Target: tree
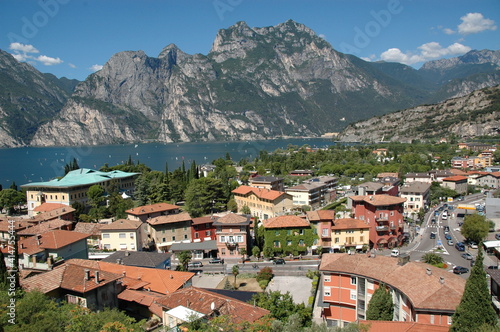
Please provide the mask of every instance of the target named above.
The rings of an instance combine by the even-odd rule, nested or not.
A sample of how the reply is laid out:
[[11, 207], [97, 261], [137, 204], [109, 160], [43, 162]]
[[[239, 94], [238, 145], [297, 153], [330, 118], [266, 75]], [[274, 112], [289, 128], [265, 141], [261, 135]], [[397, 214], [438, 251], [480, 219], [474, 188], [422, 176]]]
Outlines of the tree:
[[285, 323], [292, 314], [298, 314], [302, 326], [310, 325], [312, 316], [312, 312], [311, 309], [306, 307], [303, 303], [295, 304], [291, 295], [289, 292], [283, 294], [278, 291], [272, 291], [268, 293], [264, 292], [255, 294], [249, 302], [258, 306], [259, 307], [269, 310], [271, 315], [275, 318]]
[[478, 250], [478, 254], [475, 262], [471, 270], [471, 274], [467, 280], [461, 301], [452, 318], [452, 324], [450, 330], [454, 332], [477, 331], [482, 327], [497, 327], [497, 320], [496, 313], [492, 305], [487, 283], [486, 274], [483, 268], [483, 255], [482, 250]]
[[117, 193], [113, 193], [109, 199], [109, 203], [108, 210], [111, 215], [115, 217], [115, 219], [124, 219], [128, 216], [125, 212], [125, 211], [134, 207], [134, 205], [133, 201], [129, 198], [125, 199], [120, 195]]
[[368, 308], [366, 314], [366, 320], [379, 320], [392, 321], [394, 313], [394, 306], [393, 302], [392, 297], [385, 284], [383, 282], [373, 294], [373, 295], [368, 305]]
[[251, 212], [250, 208], [246, 205], [244, 205], [240, 210], [241, 213], [243, 214], [250, 215], [251, 213]]
[[186, 190], [185, 199], [186, 205], [186, 209], [192, 217], [198, 217], [211, 212], [217, 202], [225, 199], [222, 186], [222, 180], [206, 177], [198, 179], [195, 179], [190, 182]]
[[237, 204], [234, 198], [232, 198], [228, 201], [227, 206], [227, 210], [232, 212], [236, 213], [238, 208]]
[[26, 202], [26, 196], [21, 192], [15, 190], [11, 188], [7, 189], [5, 189], [1, 191], [0, 192], [0, 209], [7, 209], [9, 210], [9, 214], [11, 214], [15, 212], [15, 207], [21, 205]]
[[244, 263], [247, 253], [247, 252], [246, 248], [241, 248], [239, 251], [242, 256], [242, 262]]
[[192, 257], [192, 255], [190, 251], [182, 251], [178, 256], [179, 262], [180, 264], [178, 265], [177, 270], [182, 271], [187, 271], [188, 269], [188, 264], [190, 261]]
[[429, 252], [431, 253], [427, 253], [422, 257], [422, 261], [425, 263], [435, 266], [439, 267], [444, 263], [444, 259], [439, 255], [435, 253]]
[[490, 226], [489, 222], [487, 222], [485, 217], [476, 213], [469, 215], [465, 216], [464, 220], [464, 224], [462, 225], [461, 232], [464, 237], [478, 243], [482, 242], [484, 238], [488, 235], [488, 233]]
[[96, 184], [97, 185], [93, 185], [88, 189], [87, 194], [87, 196], [89, 200], [89, 204], [94, 208], [98, 208], [103, 203], [105, 199], [103, 195], [104, 194], [104, 190], [101, 186]]
[[238, 265], [234, 265], [232, 268], [232, 273], [234, 276], [234, 288], [237, 289], [236, 282], [237, 275], [239, 275], [239, 267]]
[[252, 255], [258, 259], [260, 258], [260, 254], [261, 252], [258, 246], [254, 246], [252, 249]]
[[64, 167], [64, 173], [65, 175], [69, 173], [70, 171], [79, 169], [80, 168], [76, 159], [77, 158], [73, 158], [71, 162], [67, 163]]

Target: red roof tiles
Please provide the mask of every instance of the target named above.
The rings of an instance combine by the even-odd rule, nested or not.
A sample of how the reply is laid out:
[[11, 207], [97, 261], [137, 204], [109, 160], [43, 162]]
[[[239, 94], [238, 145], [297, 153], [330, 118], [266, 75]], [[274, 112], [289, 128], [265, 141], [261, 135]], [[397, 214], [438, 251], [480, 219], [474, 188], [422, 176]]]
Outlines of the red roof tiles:
[[156, 203], [156, 204], [141, 206], [124, 211], [128, 214], [137, 216], [144, 215], [148, 214], [174, 210], [181, 208], [178, 206], [166, 203]]
[[310, 223], [306, 220], [300, 217], [293, 215], [283, 215], [285, 216], [280, 216], [268, 219], [263, 221], [264, 228], [282, 228], [309, 227]]
[[265, 199], [268, 200], [273, 201], [283, 195], [289, 195], [284, 192], [266, 189], [247, 186], [243, 185], [233, 190], [232, 193], [240, 195], [246, 195], [250, 193], [252, 193], [261, 199]]

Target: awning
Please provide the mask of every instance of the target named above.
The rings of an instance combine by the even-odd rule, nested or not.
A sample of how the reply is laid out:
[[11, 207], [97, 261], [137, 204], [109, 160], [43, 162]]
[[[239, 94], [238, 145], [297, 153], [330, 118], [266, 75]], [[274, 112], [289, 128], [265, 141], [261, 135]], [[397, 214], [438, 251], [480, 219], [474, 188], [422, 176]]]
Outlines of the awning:
[[363, 247], [363, 245], [356, 245], [356, 249], [362, 249]]
[[340, 245], [335, 245], [331, 248], [336, 249], [340, 249]]
[[193, 250], [215, 250], [217, 249], [217, 245], [215, 240], [212, 240], [208, 241], [199, 242], [187, 243], [176, 243], [172, 244], [170, 250], [174, 252], [188, 250], [188, 251]]

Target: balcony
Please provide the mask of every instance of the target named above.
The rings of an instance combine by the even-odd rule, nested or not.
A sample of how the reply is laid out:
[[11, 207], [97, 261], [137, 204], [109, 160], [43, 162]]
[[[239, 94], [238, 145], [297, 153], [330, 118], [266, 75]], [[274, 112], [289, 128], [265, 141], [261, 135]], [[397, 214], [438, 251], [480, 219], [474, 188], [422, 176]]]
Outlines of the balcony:
[[233, 241], [234, 242], [229, 242], [229, 241], [225, 243], [227, 247], [237, 247], [238, 245], [238, 243]]
[[388, 231], [389, 229], [390, 228], [386, 225], [382, 225], [384, 226], [377, 226], [375, 227], [377, 232]]
[[380, 215], [380, 216], [375, 218], [375, 221], [378, 222], [382, 222], [386, 221], [385, 222], [389, 221], [389, 215], [387, 214], [385, 215]]

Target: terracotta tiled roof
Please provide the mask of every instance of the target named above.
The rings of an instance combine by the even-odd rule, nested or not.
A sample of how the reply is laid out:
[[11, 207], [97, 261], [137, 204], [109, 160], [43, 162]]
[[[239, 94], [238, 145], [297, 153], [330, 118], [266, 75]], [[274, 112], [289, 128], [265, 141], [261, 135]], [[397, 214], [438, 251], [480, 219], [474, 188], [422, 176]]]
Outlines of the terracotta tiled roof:
[[283, 195], [288, 195], [284, 192], [278, 191], [260, 188], [256, 188], [248, 186], [243, 185], [233, 190], [232, 193], [240, 195], [246, 195], [250, 193], [252, 193], [261, 199], [265, 199], [268, 200], [273, 201]]
[[70, 221], [68, 221], [60, 219], [53, 219], [55, 220], [50, 220], [45, 222], [41, 222], [40, 224], [29, 227], [23, 230], [18, 232], [19, 235], [24, 236], [34, 235], [38, 234], [42, 234], [52, 230], [61, 229], [62, 227], [66, 227], [71, 225], [74, 224]]
[[96, 270], [90, 270], [88, 281], [85, 277], [87, 268], [82, 266], [67, 264], [63, 264], [62, 266], [58, 267], [53, 270], [27, 278], [22, 281], [23, 288], [29, 291], [37, 289], [44, 293], [47, 293], [56, 289], [60, 288], [73, 291], [80, 293], [84, 293], [107, 284], [122, 277], [120, 274], [116, 274], [105, 271], [98, 270], [99, 274], [98, 283], [96, 281]]
[[[403, 265], [398, 265], [398, 259], [379, 255], [372, 257], [362, 254], [351, 255], [345, 254], [323, 254], [322, 261], [320, 267], [321, 271], [337, 272], [362, 276], [383, 282], [399, 290], [407, 296], [417, 310], [441, 310], [453, 312], [460, 302], [465, 286], [465, 279], [450, 273], [446, 270], [435, 267], [431, 265], [419, 262], [409, 262]], [[429, 268], [430, 274], [426, 273]]]
[[341, 219], [336, 219], [334, 222], [334, 226], [333, 224], [331, 228], [332, 230], [351, 229], [368, 229], [371, 227], [363, 221], [358, 219], [350, 218], [343, 218]]
[[110, 224], [103, 225], [100, 227], [100, 231], [121, 230], [137, 230], [143, 223], [138, 220], [120, 219], [115, 221]]
[[466, 176], [454, 175], [456, 176], [452, 176], [444, 178], [443, 177], [443, 181], [452, 182], [458, 182], [467, 181], [468, 178]]
[[38, 206], [33, 209], [34, 212], [48, 212], [57, 209], [66, 207], [70, 207], [69, 206], [64, 204], [58, 203], [42, 203], [42, 204]]
[[192, 225], [196, 225], [210, 223], [210, 224], [217, 220], [220, 217], [216, 216], [203, 216], [205, 217], [192, 218]]
[[283, 215], [285, 216], [280, 216], [268, 219], [263, 221], [264, 228], [282, 228], [303, 227], [309, 227], [310, 223], [306, 220], [300, 217], [293, 215]]
[[179, 209], [180, 207], [178, 206], [166, 203], [156, 203], [156, 204], [141, 206], [124, 211], [128, 214], [134, 215], [136, 216], [145, 215], [150, 213], [154, 213]]
[[449, 326], [441, 326], [433, 324], [426, 324], [414, 322], [392, 321], [372, 321], [360, 320], [358, 324], [370, 327], [367, 332], [449, 332]]
[[458, 169], [450, 169], [450, 172], [456, 175], [465, 176], [467, 176], [468, 173], [462, 170]]
[[182, 213], [165, 215], [152, 218], [151, 218], [146, 221], [151, 225], [155, 225], [168, 224], [180, 222], [190, 221], [192, 219], [188, 212], [184, 212]]
[[19, 241], [19, 253], [26, 253], [30, 255], [44, 250], [45, 249], [58, 249], [87, 238], [90, 235], [72, 231], [60, 230], [54, 230], [42, 234], [38, 237], [34, 236]]
[[75, 227], [74, 231], [87, 234], [94, 235], [99, 235], [100, 233], [100, 228], [104, 225], [97, 223], [92, 223], [78, 222], [75, 226]]
[[422, 182], [417, 181], [413, 182], [405, 183], [400, 189], [401, 194], [403, 195], [409, 192], [414, 193], [424, 193], [430, 190], [431, 184], [426, 182]]
[[240, 323], [246, 321], [253, 322], [269, 314], [269, 311], [238, 300], [215, 293], [201, 288], [190, 287], [181, 289], [176, 292], [163, 297], [156, 301], [160, 305], [167, 309], [171, 309], [181, 305], [186, 306], [190, 309], [201, 313], [205, 315], [210, 315], [212, 311], [211, 307], [213, 303], [217, 311], [222, 315], [226, 315], [230, 316], [233, 323]]
[[404, 198], [388, 195], [365, 195], [363, 196], [352, 196], [348, 197], [350, 198], [354, 201], [363, 201], [371, 205], [375, 206], [379, 206], [396, 205], [403, 204], [406, 200], [406, 198]]
[[74, 212], [76, 210], [70, 206], [63, 205], [63, 207], [62, 207], [45, 212], [40, 213], [26, 220], [30, 222], [40, 222], [57, 218], [67, 215]]
[[[126, 288], [140, 288], [149, 289], [152, 291], [163, 294], [168, 294], [174, 292], [185, 285], [195, 274], [190, 272], [185, 272], [166, 270], [162, 269], [148, 268], [129, 266], [112, 263], [94, 261], [79, 259], [69, 259], [66, 264], [71, 264], [78, 265], [122, 275], [125, 274], [125, 277], [131, 280], [124, 280], [124, 285], [130, 285]], [[133, 284], [132, 281], [138, 281], [140, 284]]]
[[222, 217], [221, 217], [212, 224], [217, 225], [231, 225], [229, 224], [236, 225], [246, 225], [250, 224], [251, 221], [250, 221], [249, 217], [240, 215], [233, 213], [228, 213], [228, 214]]
[[306, 212], [307, 218], [309, 221], [313, 221], [317, 222], [318, 221], [327, 220], [327, 221], [335, 219], [335, 211], [333, 210], [317, 210], [315, 211], [308, 211]]
[[155, 300], [159, 299], [165, 295], [147, 291], [142, 291], [126, 289], [118, 295], [118, 299], [137, 303], [148, 307], [152, 305]]
[[22, 230], [32, 225], [32, 224], [26, 221], [18, 220], [12, 221], [14, 222], [10, 224], [8, 220], [3, 220], [1, 221], [0, 222], [0, 232], [8, 232], [10, 228], [10, 227], [14, 226], [13, 230], [18, 231]]

